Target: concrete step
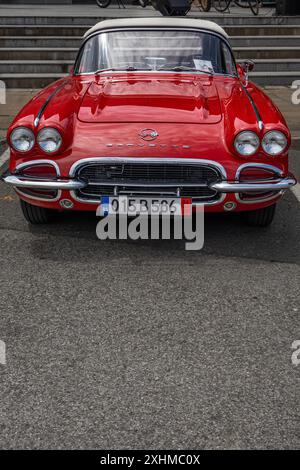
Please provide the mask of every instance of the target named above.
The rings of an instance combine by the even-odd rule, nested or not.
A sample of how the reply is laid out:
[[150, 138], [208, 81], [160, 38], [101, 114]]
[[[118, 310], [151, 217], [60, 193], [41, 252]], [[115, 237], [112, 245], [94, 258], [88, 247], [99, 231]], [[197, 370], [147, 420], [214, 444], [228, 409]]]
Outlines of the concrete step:
[[[253, 16], [249, 16], [225, 15], [206, 15], [202, 19], [213, 21], [224, 27], [239, 26], [252, 26], [256, 25], [263, 26], [270, 26], [268, 25], [277, 26], [287, 26], [300, 25], [300, 16], [261, 16], [257, 17]], [[193, 16], [192, 14], [188, 16]]]
[[238, 25], [224, 26], [224, 28], [229, 35], [234, 37], [237, 36], [292, 36], [296, 35], [300, 36], [300, 25], [295, 24], [293, 25], [284, 25], [276, 26], [272, 24], [267, 25], [246, 25], [242, 26]]
[[32, 89], [38, 89], [42, 88], [64, 76], [67, 74], [58, 74], [54, 73], [50, 74], [45, 73], [35, 74], [29, 73], [31, 74], [25, 74], [21, 73], [15, 74], [10, 74], [4, 73], [6, 74], [0, 74], [0, 80], [4, 81], [7, 88], [16, 88], [21, 89], [19, 88]]
[[68, 73], [74, 62], [73, 60], [68, 61], [60, 60], [40, 61], [28, 60], [0, 60], [0, 73], [9, 74], [19, 73], [28, 74], [49, 74], [53, 73], [62, 74]]
[[89, 25], [0, 25], [0, 37], [19, 36], [27, 36], [32, 37], [39, 36], [54, 37], [52, 36], [82, 37], [84, 34], [90, 27]]
[[264, 86], [291, 86], [295, 80], [299, 80], [300, 77], [299, 72], [256, 72], [256, 71], [251, 73], [251, 80], [257, 84]]
[[[113, 18], [104, 10], [99, 9], [99, 14], [94, 16], [88, 15], [52, 16], [6, 16], [4, 15], [0, 17], [0, 25], [39, 25], [76, 25], [86, 25], [91, 26], [99, 21]], [[211, 15], [204, 14], [203, 17], [206, 20], [214, 21], [219, 24], [225, 26], [234, 26], [238, 25], [242, 26], [257, 25], [268, 25], [279, 26], [300, 25], [300, 16], [288, 16], [284, 17], [274, 16], [259, 16], [259, 17], [243, 15], [216, 15], [212, 13]], [[191, 18], [200, 18], [195, 10], [188, 15]], [[130, 10], [124, 10], [123, 15], [132, 17]], [[154, 16], [160, 16], [159, 14]]]
[[[63, 36], [52, 37], [48, 36], [35, 36], [31, 37], [23, 36], [17, 36], [3, 37], [0, 37], [0, 48], [6, 47], [17, 48], [22, 47], [26, 48], [33, 47], [39, 47], [41, 48], [46, 47], [50, 48], [59, 47], [79, 47], [83, 38], [79, 37]], [[246, 36], [248, 37], [241, 36], [231, 37], [230, 41], [233, 47], [286, 47], [286, 48], [298, 46], [300, 47], [300, 36], [295, 35], [293, 36]]]
[[[38, 36], [42, 36], [53, 37], [57, 36], [78, 37], [82, 37], [86, 31], [90, 28], [90, 25], [87, 24], [83, 25], [4, 25], [0, 25], [0, 37], [19, 36], [27, 36], [31, 37]], [[259, 25], [248, 25], [242, 26], [238, 25], [224, 26], [225, 29], [230, 36], [296, 36], [300, 36], [300, 24], [274, 26], [273, 24], [263, 25], [257, 24]]]
[[291, 47], [300, 46], [300, 36], [295, 35], [293, 36], [238, 36], [230, 38], [230, 42], [233, 47], [284, 47], [288, 48]]
[[75, 60], [76, 55], [78, 51], [78, 48], [0, 48], [0, 60], [32, 60], [36, 61], [45, 60]]
[[250, 46], [251, 47], [237, 47], [233, 48], [237, 60], [240, 59], [284, 59], [288, 60], [292, 58], [296, 59], [300, 58], [300, 46], [292, 47], [258, 47], [254, 48]]
[[300, 59], [289, 59], [288, 61], [285, 59], [269, 59], [265, 60], [265, 59], [259, 60], [261, 59], [257, 59], [253, 62], [255, 62], [255, 72], [263, 72], [267, 73], [272, 72], [299, 72], [299, 80], [300, 78]]
[[44, 47], [48, 48], [61, 47], [74, 47], [78, 48], [82, 40], [82, 37], [68, 37], [60, 36], [56, 37], [40, 36], [33, 37], [21, 36], [11, 36], [9, 37], [0, 37], [0, 48], [31, 48], [38, 47], [42, 48]]

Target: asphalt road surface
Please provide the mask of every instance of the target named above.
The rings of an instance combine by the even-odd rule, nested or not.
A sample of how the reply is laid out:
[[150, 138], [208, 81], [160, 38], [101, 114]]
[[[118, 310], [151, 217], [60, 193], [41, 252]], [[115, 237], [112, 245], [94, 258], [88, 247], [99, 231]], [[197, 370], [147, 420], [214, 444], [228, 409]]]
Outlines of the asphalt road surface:
[[[300, 254], [300, 203], [291, 191], [280, 204], [274, 225], [266, 230], [246, 227], [234, 215], [214, 215], [206, 218], [205, 249], [199, 252], [185, 252], [183, 241], [98, 241], [95, 234], [96, 218], [84, 214], [60, 216], [55, 223], [46, 227], [29, 227], [22, 217], [15, 194], [0, 182], [0, 249], [1, 255], [0, 288], [1, 295], [0, 338], [6, 345], [6, 365], [0, 363], [0, 444], [0, 448], [105, 449], [200, 449], [300, 448], [299, 395], [300, 366], [291, 361], [293, 341], [300, 340], [299, 316]], [[299, 175], [300, 152], [292, 155], [293, 165]]]

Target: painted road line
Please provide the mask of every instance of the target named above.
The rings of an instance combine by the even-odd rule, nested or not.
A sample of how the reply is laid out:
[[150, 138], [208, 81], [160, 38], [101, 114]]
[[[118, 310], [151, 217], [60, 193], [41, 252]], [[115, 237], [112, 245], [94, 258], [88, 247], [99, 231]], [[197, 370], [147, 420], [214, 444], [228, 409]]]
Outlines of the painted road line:
[[6, 346], [4, 341], [0, 340], [0, 364], [5, 365], [6, 363]]
[[9, 149], [5, 150], [3, 154], [0, 157], [0, 168], [6, 164], [9, 158]]
[[296, 198], [297, 198], [298, 202], [300, 202], [300, 184], [297, 184], [297, 185], [291, 188], [291, 190]]

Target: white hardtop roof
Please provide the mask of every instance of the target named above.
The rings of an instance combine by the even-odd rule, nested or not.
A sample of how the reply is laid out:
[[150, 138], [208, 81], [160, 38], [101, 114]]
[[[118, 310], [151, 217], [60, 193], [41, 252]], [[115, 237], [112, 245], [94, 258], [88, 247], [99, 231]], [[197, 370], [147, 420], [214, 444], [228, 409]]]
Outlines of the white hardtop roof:
[[128, 28], [175, 28], [173, 29], [182, 28], [188, 28], [205, 30], [219, 34], [226, 38], [228, 38], [227, 34], [221, 26], [213, 22], [199, 19], [164, 17], [155, 17], [151, 18], [131, 18], [111, 20], [105, 20], [98, 23], [87, 31], [84, 36], [84, 39], [94, 33], [109, 29]]

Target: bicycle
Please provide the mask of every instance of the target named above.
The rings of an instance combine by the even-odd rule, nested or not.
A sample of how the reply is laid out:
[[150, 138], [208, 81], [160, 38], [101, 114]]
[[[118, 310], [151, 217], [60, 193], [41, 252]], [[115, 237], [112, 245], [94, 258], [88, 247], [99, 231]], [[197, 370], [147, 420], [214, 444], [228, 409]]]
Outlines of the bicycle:
[[[102, 0], [96, 0], [97, 5], [101, 8], [106, 8], [109, 6], [110, 6], [112, 0], [106, 0], [100, 1]], [[146, 0], [138, 0], [139, 5], [143, 7], [144, 8], [150, 4], [150, 1]], [[119, 8], [124, 7], [122, 8], [126, 8], [124, 4], [123, 0], [118, 0], [118, 4]]]
[[[182, 6], [176, 6], [172, 5], [170, 1], [150, 0], [128, 0], [133, 5], [138, 5], [144, 8], [151, 5], [154, 9], [158, 11], [164, 16], [183, 16], [187, 14], [190, 10], [191, 6], [191, 0], [186, 0], [186, 5]], [[106, 8], [111, 5], [111, 0], [96, 0], [97, 5], [102, 8]], [[119, 8], [126, 8], [123, 0], [118, 0]]]
[[[110, 6], [112, 0], [106, 0], [100, 1], [102, 0], [96, 0], [97, 5], [101, 8], [106, 8]], [[121, 8], [121, 7], [126, 8], [122, 0], [118, 0], [118, 7]]]
[[249, 8], [256, 17], [259, 13], [261, 5], [261, 0], [248, 0], [243, 3], [239, 0], [199, 0], [199, 4], [203, 11], [208, 12], [210, 11], [212, 6], [219, 12], [223, 13], [229, 9], [232, 3], [242, 8]]
[[211, 10], [212, 4], [212, 0], [198, 0], [198, 6], [205, 12], [209, 12]]

